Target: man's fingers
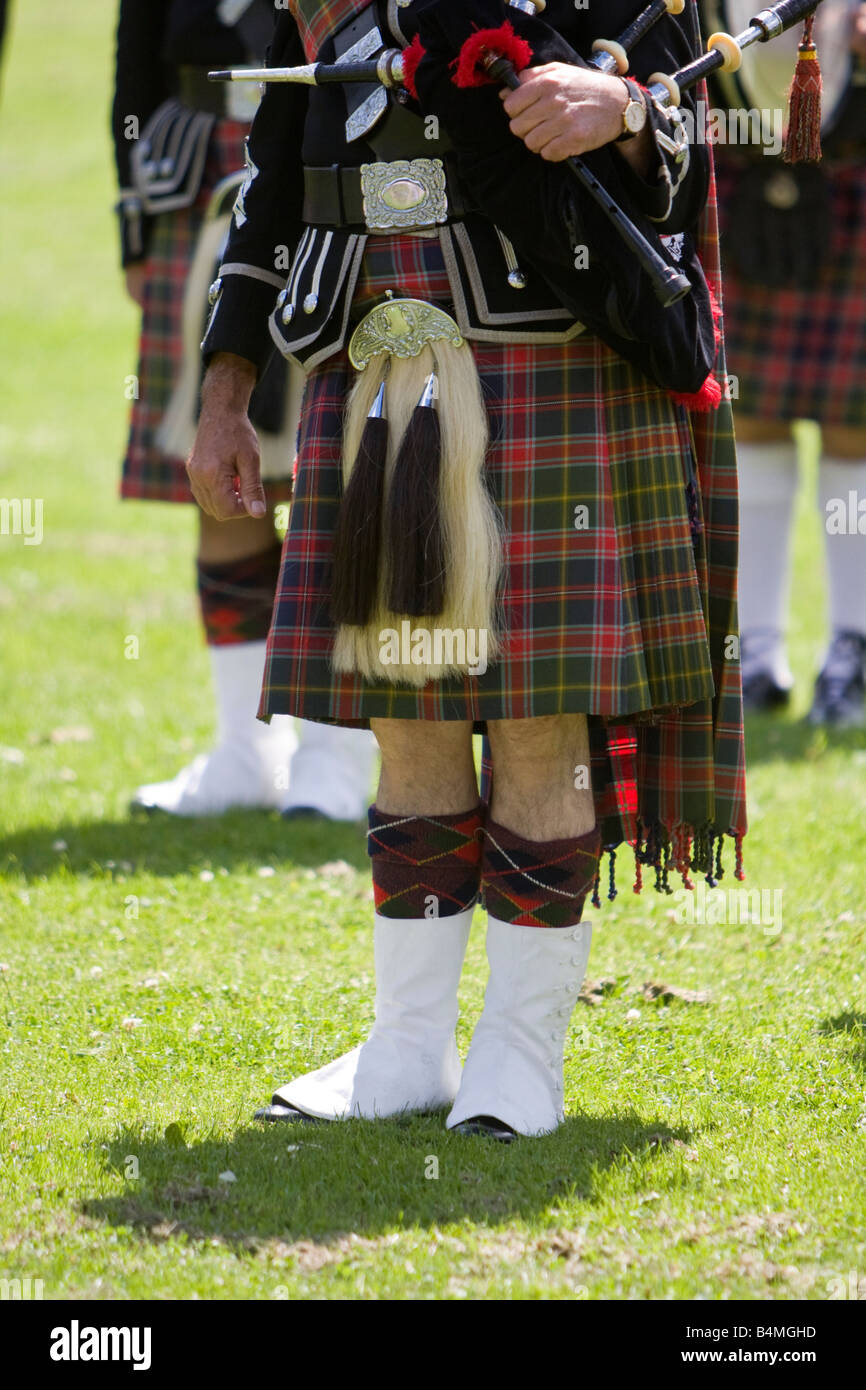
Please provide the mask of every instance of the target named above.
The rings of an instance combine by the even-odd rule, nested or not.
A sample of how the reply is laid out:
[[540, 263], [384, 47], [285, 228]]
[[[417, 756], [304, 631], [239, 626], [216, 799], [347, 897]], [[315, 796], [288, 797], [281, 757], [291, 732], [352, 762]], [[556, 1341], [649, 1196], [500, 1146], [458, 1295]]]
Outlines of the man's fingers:
[[536, 125], [523, 136], [524, 142], [529, 149], [536, 153], [541, 153], [545, 147], [561, 136], [562, 132], [554, 122], [547, 120]]
[[521, 77], [521, 85], [518, 89], [504, 91], [503, 102], [506, 113], [512, 118], [519, 116], [525, 112], [541, 98], [546, 90], [545, 84], [532, 80], [524, 83]]
[[247, 514], [236, 485], [236, 476], [233, 466], [222, 465], [218, 470], [203, 464], [194, 453], [187, 464], [187, 471], [194, 498], [203, 511], [217, 520], [227, 521]]
[[520, 86], [514, 90], [505, 89], [500, 93], [506, 112], [511, 116], [519, 115], [539, 100], [558, 91], [558, 70], [562, 65], [551, 64], [525, 70], [519, 76]]
[[259, 452], [254, 453], [250, 452], [239, 459], [239, 491], [245, 513], [256, 518], [264, 516], [267, 510], [267, 505], [261, 477]]

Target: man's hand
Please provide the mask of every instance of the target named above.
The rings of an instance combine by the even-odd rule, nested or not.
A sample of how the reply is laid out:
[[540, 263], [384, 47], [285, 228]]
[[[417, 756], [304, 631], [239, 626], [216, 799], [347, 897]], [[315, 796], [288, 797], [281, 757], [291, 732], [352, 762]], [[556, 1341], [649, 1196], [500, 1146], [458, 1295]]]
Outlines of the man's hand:
[[861, 58], [866, 57], [866, 4], [861, 4], [852, 16], [852, 26], [851, 49], [854, 54]]
[[512, 132], [524, 141], [528, 148], [550, 161], [558, 162], [600, 147], [617, 138], [623, 130], [623, 113], [629, 98], [625, 84], [618, 78], [563, 63], [551, 63], [523, 70], [520, 76], [520, 89], [501, 93]]
[[259, 447], [256, 434], [246, 412], [256, 380], [256, 367], [246, 359], [227, 353], [216, 354], [208, 370], [202, 390], [202, 407], [197, 434], [187, 468], [193, 495], [204, 512], [220, 521], [266, 515], [266, 502], [261, 480]]

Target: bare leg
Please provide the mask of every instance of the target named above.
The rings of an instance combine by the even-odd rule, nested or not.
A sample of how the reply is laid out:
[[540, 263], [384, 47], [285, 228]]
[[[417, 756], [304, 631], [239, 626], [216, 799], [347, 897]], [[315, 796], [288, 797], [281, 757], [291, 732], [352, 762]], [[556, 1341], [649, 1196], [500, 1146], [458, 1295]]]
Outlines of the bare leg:
[[472, 754], [471, 723], [467, 721], [428, 721], [393, 719], [375, 719], [370, 722], [382, 753], [382, 765], [376, 804], [380, 811], [398, 815], [428, 815], [460, 813], [473, 807], [478, 801], [477, 781]]
[[217, 564], [230, 563], [269, 549], [274, 542], [274, 530], [273, 509], [263, 518], [246, 517], [232, 522], [220, 522], [199, 509], [199, 536], [198, 559], [206, 564]]
[[564, 714], [517, 720], [490, 721], [489, 732], [494, 769], [494, 788], [491, 812], [493, 820], [529, 840], [544, 841], [581, 836], [592, 830], [596, 822], [591, 786], [587, 720], [584, 714]]
[[791, 436], [791, 422], [766, 420], [735, 413], [735, 431], [738, 442], [745, 443], [775, 443], [787, 441]]

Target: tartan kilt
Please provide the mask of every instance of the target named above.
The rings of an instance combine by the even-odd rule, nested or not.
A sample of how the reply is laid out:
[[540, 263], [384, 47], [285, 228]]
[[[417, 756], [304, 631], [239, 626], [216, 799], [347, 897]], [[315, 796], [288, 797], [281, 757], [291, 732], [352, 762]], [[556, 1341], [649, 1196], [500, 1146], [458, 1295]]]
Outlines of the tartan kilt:
[[[147, 259], [138, 365], [138, 397], [132, 403], [127, 450], [123, 463], [120, 493], [123, 498], [193, 503], [184, 459], [166, 454], [157, 444], [156, 437], [180, 372], [183, 359], [183, 303], [186, 280], [191, 267], [210, 194], [220, 181], [244, 166], [244, 140], [250, 125], [222, 118], [214, 125], [200, 193], [192, 207], [160, 214], [155, 221]], [[267, 481], [265, 487], [272, 501], [291, 498], [291, 460], [287, 460], [287, 480]]]
[[729, 370], [737, 378], [736, 413], [773, 421], [809, 419], [825, 425], [866, 428], [866, 161], [825, 161], [830, 190], [831, 240], [823, 265], [799, 287], [771, 288], [743, 279], [725, 253], [725, 231], [742, 167], [716, 153], [725, 309], [725, 335]]
[[[734, 731], [734, 745], [724, 749], [717, 769], [719, 728], [713, 701], [719, 687], [725, 635], [735, 632], [736, 496], [729, 406], [723, 405], [711, 452], [727, 469], [726, 526], [733, 540], [714, 575], [718, 595], [710, 592], [694, 430], [686, 411], [588, 332], [565, 346], [472, 342], [491, 429], [486, 474], [505, 526], [504, 651], [483, 675], [432, 682], [420, 690], [333, 672], [330, 662], [334, 633], [328, 613], [332, 543], [341, 491], [341, 439], [344, 405], [354, 374], [344, 349], [312, 370], [302, 406], [295, 490], [268, 647], [260, 716], [283, 714], [365, 727], [371, 717], [471, 720], [480, 732], [488, 721], [584, 711], [593, 726], [593, 786], [605, 843], [627, 840], [646, 850], [650, 833], [671, 846], [674, 834], [744, 829], [738, 668], [727, 672], [722, 712]], [[358, 312], [380, 300], [387, 289], [422, 299], [450, 302], [451, 293], [437, 236], [370, 237], [355, 297]], [[576, 524], [580, 506], [589, 524]]]

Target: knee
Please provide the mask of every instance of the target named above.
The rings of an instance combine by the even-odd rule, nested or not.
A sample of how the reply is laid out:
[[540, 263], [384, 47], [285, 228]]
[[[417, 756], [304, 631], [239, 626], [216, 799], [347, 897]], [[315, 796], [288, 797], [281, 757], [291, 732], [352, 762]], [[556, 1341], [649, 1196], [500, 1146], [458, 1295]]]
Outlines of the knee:
[[394, 719], [371, 719], [370, 724], [379, 746], [384, 767], [391, 769], [408, 766], [418, 768], [471, 758], [471, 724], [467, 721], [437, 721]]
[[791, 422], [769, 420], [743, 415], [735, 412], [734, 422], [736, 439], [740, 444], [763, 444], [788, 442], [791, 438]]
[[858, 428], [838, 426], [822, 428], [822, 447], [824, 455], [835, 459], [859, 462], [866, 460], [866, 431]]
[[544, 770], [585, 751], [587, 736], [586, 716], [582, 714], [563, 714], [525, 719], [490, 722], [489, 732], [493, 762], [511, 777], [529, 774], [535, 778]]

